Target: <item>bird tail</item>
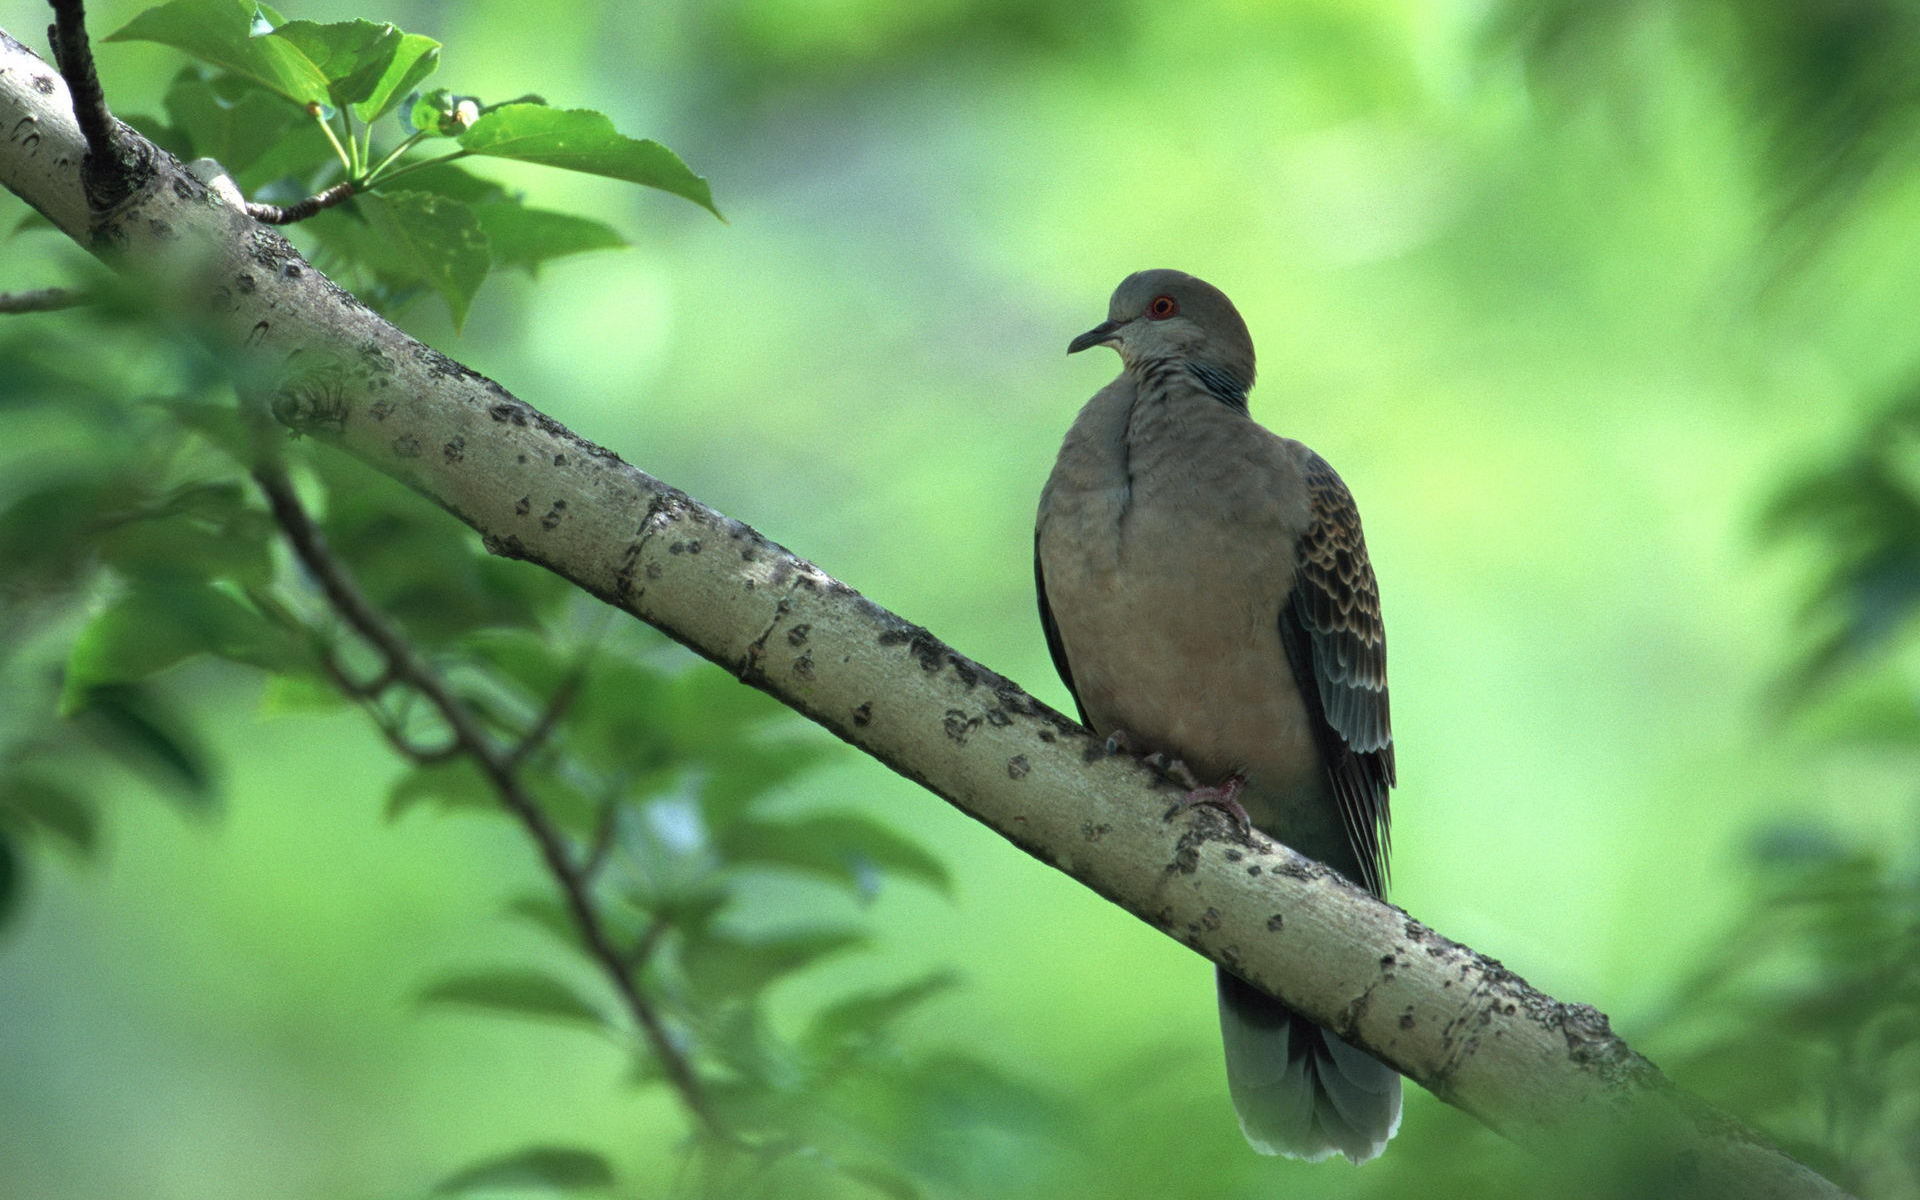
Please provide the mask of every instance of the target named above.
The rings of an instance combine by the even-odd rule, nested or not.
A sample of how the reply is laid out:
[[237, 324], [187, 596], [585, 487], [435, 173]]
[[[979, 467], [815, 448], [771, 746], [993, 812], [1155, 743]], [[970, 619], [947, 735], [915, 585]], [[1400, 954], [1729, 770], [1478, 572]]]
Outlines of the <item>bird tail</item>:
[[1401, 1077], [1393, 1070], [1222, 969], [1218, 973], [1219, 1007], [1231, 1097], [1247, 1140], [1258, 1152], [1318, 1161], [1339, 1152], [1356, 1164], [1377, 1157], [1401, 1125]]

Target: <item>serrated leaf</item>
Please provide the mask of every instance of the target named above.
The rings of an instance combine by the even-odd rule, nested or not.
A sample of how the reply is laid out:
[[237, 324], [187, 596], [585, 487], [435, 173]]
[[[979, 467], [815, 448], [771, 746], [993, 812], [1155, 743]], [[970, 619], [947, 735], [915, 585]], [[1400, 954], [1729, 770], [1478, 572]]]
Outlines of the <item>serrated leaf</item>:
[[417, 805], [432, 804], [443, 810], [492, 811], [498, 807], [498, 796], [470, 757], [462, 756], [442, 762], [417, 766], [401, 777], [389, 791], [385, 813], [388, 820], [395, 820]]
[[756, 994], [784, 975], [795, 972], [831, 955], [866, 944], [866, 936], [856, 931], [840, 929], [819, 929], [769, 934], [736, 934], [711, 929], [688, 939], [682, 952], [682, 963], [689, 980], [700, 994], [713, 999], [740, 999]]
[[462, 147], [474, 154], [528, 162], [614, 178], [653, 187], [686, 198], [719, 215], [714, 206], [708, 181], [692, 172], [678, 156], [658, 142], [621, 135], [603, 113], [585, 109], [562, 110], [535, 104], [509, 104], [484, 114], [457, 139]]
[[289, 125], [301, 117], [283, 98], [229, 76], [219, 80], [204, 79], [196, 68], [188, 68], [177, 75], [163, 100], [170, 123], [185, 135], [195, 156], [214, 158], [232, 174], [245, 170], [283, 137]]
[[721, 854], [728, 862], [773, 865], [817, 875], [849, 886], [864, 895], [872, 894], [875, 870], [915, 878], [944, 893], [951, 889], [951, 877], [942, 861], [920, 845], [879, 822], [857, 813], [828, 813], [788, 819], [744, 818], [728, 826], [719, 837]]
[[143, 12], [104, 40], [113, 41], [150, 41], [169, 46], [250, 79], [300, 105], [329, 102], [329, 82], [325, 73], [288, 39], [259, 35], [263, 7], [248, 0], [172, 0]]
[[91, 854], [97, 843], [97, 815], [93, 807], [77, 793], [58, 781], [39, 773], [19, 771], [0, 779], [0, 812], [9, 811], [60, 838], [81, 855]]
[[553, 1191], [574, 1191], [612, 1186], [614, 1179], [612, 1168], [603, 1156], [593, 1151], [569, 1147], [534, 1146], [465, 1168], [442, 1180], [435, 1188], [436, 1194], [457, 1194], [484, 1191], [541, 1189]]
[[283, 39], [294, 45], [328, 80], [328, 100], [336, 107], [344, 108], [368, 98], [391, 64], [403, 34], [391, 24], [358, 20], [330, 23], [297, 20], [275, 28], [269, 37]]
[[502, 185], [469, 172], [452, 163], [440, 163], [410, 171], [406, 177], [406, 190], [432, 193], [475, 206], [507, 200], [508, 192]]
[[365, 98], [353, 106], [354, 115], [363, 122], [370, 125], [397, 105], [422, 81], [437, 69], [442, 43], [423, 35], [403, 33], [384, 71], [375, 82]]
[[546, 975], [527, 969], [506, 968], [458, 975], [438, 981], [422, 991], [419, 998], [422, 1003], [471, 1007], [604, 1029], [609, 1024], [602, 1011], [577, 995], [570, 987]]
[[488, 239], [495, 268], [517, 267], [535, 276], [541, 264], [556, 258], [597, 250], [626, 248], [629, 244], [614, 228], [600, 221], [561, 212], [527, 208], [520, 204], [505, 202], [481, 205], [474, 210]]
[[456, 331], [463, 325], [473, 297], [492, 266], [486, 237], [470, 205], [417, 190], [363, 195], [358, 202], [370, 225], [447, 303]]

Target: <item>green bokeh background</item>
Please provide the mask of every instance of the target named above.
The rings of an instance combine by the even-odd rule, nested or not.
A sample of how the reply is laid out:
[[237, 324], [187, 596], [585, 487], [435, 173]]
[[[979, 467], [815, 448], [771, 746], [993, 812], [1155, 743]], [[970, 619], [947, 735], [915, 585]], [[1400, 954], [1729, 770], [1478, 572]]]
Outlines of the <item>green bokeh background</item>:
[[[427, 303], [406, 314], [419, 334], [625, 458], [753, 526], [1064, 708], [1031, 606], [1031, 506], [1074, 409], [1116, 370], [1108, 355], [1063, 356], [1129, 270], [1180, 266], [1233, 295], [1261, 350], [1255, 417], [1313, 446], [1343, 473], [1364, 513], [1389, 627], [1399, 763], [1394, 900], [1562, 998], [1592, 1002], [1658, 1060], [1654, 1017], [1748, 895], [1743, 854], [1758, 827], [1816, 820], [1845, 841], [1908, 847], [1917, 814], [1907, 756], [1836, 755], [1774, 702], [1816, 548], [1767, 550], [1754, 530], [1772, 489], [1833, 450], [1912, 365], [1914, 163], [1895, 160], [1824, 217], [1782, 221], [1783, 189], [1763, 165], [1773, 143], [1736, 84], [1742, 48], [1653, 4], [1579, 50], [1525, 51], [1486, 4], [1335, 0], [1055, 3], [1002, 0], [689, 0], [653, 5], [306, 1], [289, 16], [388, 19], [447, 42], [440, 81], [492, 99], [534, 90], [668, 143], [710, 180], [727, 224], [661, 194], [536, 169], [484, 171], [617, 225], [637, 246], [488, 282], [462, 335]], [[396, 767], [360, 718], [274, 715], [236, 673], [201, 669], [228, 767], [223, 814], [200, 822], [134, 793], [112, 805], [105, 856], [86, 867], [38, 858], [24, 910], [0, 934], [0, 1193], [60, 1200], [105, 1196], [369, 1198], [417, 1194], [454, 1166], [534, 1140], [601, 1145], [653, 1196], [671, 1175], [681, 1116], [660, 1090], [633, 1091], [619, 1055], [577, 1031], [418, 1008], [425, 979], [475, 962], [558, 962], [545, 942], [497, 917], [503, 899], [539, 880], [529, 847], [497, 821], [380, 813]], [[957, 877], [952, 899], [895, 884], [863, 911], [879, 947], [784, 983], [775, 1000], [795, 1013], [854, 982], [953, 966], [965, 979], [907, 1026], [915, 1048], [963, 1047], [1094, 1112], [1086, 1146], [1006, 1151], [1005, 1163], [1045, 1163], [1052, 1194], [1125, 1195], [1419, 1195], [1419, 1156], [1449, 1147], [1497, 1168], [1518, 1152], [1421, 1094], [1410, 1096], [1404, 1147], [1363, 1170], [1258, 1160], [1243, 1147], [1227, 1104], [1204, 963], [850, 749], [797, 790], [874, 812], [940, 850]], [[155, 45], [102, 45], [101, 73], [120, 112], [150, 111], [180, 58]], [[0, 242], [0, 287], [37, 286], [66, 251], [39, 233]], [[1032, 1188], [975, 1146], [980, 1193]], [[45, 7], [4, 0], [0, 28], [38, 38]], [[117, 28], [140, 4], [90, 5], [96, 30]], [[799, 888], [796, 904], [846, 904]]]

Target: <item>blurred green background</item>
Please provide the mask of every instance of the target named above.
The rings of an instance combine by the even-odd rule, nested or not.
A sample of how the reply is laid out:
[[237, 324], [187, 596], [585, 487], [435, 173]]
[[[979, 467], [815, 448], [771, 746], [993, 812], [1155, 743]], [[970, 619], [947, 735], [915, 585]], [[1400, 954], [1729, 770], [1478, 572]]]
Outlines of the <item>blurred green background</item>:
[[[1389, 627], [1399, 763], [1393, 900], [1562, 998], [1598, 1004], [1637, 1047], [1874, 1195], [1914, 1195], [1915, 1096], [1900, 1086], [1838, 1125], [1826, 1090], [1849, 1071], [1915, 1073], [1909, 1036], [1875, 1061], [1813, 1053], [1790, 1095], [1758, 1075], [1790, 1046], [1844, 1045], [1854, 1029], [1773, 1019], [1826, 968], [1804, 940], [1736, 989], [1753, 1004], [1696, 1002], [1754, 964], [1722, 960], [1750, 932], [1779, 860], [1846, 865], [1869, 898], [1901, 893], [1915, 866], [1915, 659], [1904, 621], [1919, 528], [1848, 504], [1868, 460], [1910, 493], [1920, 462], [1902, 402], [1915, 370], [1920, 158], [1912, 92], [1920, 14], [1911, 4], [1565, 3], [1193, 0], [688, 0], [646, 5], [306, 1], [290, 17], [388, 19], [448, 43], [440, 79], [461, 91], [590, 105], [671, 146], [711, 182], [726, 225], [690, 205], [602, 180], [506, 167], [481, 172], [615, 224], [636, 246], [489, 281], [461, 335], [425, 302], [404, 323], [583, 434], [772, 537], [1063, 708], [1029, 594], [1032, 503], [1075, 408], [1117, 369], [1110, 356], [1062, 354], [1130, 270], [1179, 266], [1224, 287], [1247, 318], [1262, 357], [1254, 416], [1314, 447], [1343, 473], [1364, 513]], [[540, 882], [529, 847], [499, 821], [382, 812], [397, 767], [360, 716], [272, 712], [253, 678], [207, 666], [185, 683], [223, 762], [220, 811], [195, 818], [126, 786], [114, 795], [96, 860], [33, 855], [21, 908], [0, 932], [0, 1192], [23, 1196], [378, 1198], [419, 1194], [453, 1167], [525, 1142], [593, 1143], [620, 1163], [633, 1197], [667, 1193], [682, 1117], [659, 1088], [634, 1090], [621, 1057], [576, 1030], [419, 1008], [422, 981], [475, 961], [559, 961], [548, 942], [498, 918], [504, 899]], [[948, 1194], [1165, 1196], [1526, 1194], [1520, 1153], [1419, 1093], [1398, 1144], [1365, 1169], [1258, 1160], [1238, 1137], [1221, 1078], [1210, 973], [1197, 958], [858, 754], [839, 747], [791, 796], [867, 810], [936, 849], [954, 874], [952, 894], [891, 882], [867, 906], [799, 888], [789, 902], [843, 907], [875, 931], [875, 952], [835, 960], [779, 985], [775, 1019], [858, 983], [951, 968], [962, 978], [903, 1027], [902, 1054], [966, 1053], [1005, 1073], [983, 1105], [1032, 1105], [1009, 1133], [931, 1142], [924, 1173]], [[149, 112], [182, 59], [157, 45], [109, 44], [99, 64], [118, 112]], [[0, 289], [45, 284], [72, 251], [47, 234], [17, 234], [0, 249]], [[7, 461], [80, 451], [24, 422]], [[4, 0], [0, 29], [37, 41], [47, 9]], [[1879, 998], [1912, 1005], [1913, 975], [1896, 973]], [[91, 4], [103, 32], [143, 6]]]

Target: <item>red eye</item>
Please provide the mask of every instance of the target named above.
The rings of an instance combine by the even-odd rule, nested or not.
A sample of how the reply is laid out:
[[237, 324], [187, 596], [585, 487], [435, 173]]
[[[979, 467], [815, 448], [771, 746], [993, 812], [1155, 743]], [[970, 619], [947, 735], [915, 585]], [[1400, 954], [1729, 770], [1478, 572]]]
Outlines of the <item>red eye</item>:
[[1177, 304], [1171, 296], [1162, 295], [1153, 299], [1147, 307], [1146, 314], [1150, 319], [1161, 320], [1173, 316], [1177, 311]]

